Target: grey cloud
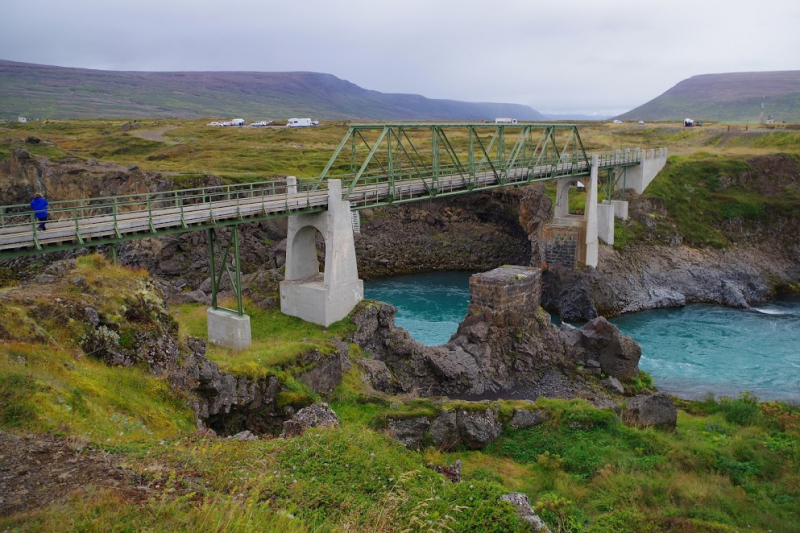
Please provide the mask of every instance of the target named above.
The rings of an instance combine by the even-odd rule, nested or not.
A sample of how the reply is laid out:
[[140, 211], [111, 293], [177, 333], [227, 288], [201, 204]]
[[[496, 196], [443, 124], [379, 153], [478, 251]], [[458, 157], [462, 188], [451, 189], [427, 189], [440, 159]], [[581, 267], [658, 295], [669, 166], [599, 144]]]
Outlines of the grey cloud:
[[0, 58], [36, 63], [115, 70], [240, 70], [273, 71], [302, 70], [331, 73], [371, 90], [422, 94], [429, 97], [528, 104], [543, 112], [621, 112], [643, 103], [691, 75], [716, 72], [799, 69], [800, 33], [788, 29], [800, 24], [800, 4], [794, 0], [764, 0], [755, 5], [716, 0], [677, 0], [667, 3], [615, 0], [548, 3], [526, 0], [406, 0], [400, 4], [370, 0], [221, 1], [199, 0], [4, 0], [0, 34]]

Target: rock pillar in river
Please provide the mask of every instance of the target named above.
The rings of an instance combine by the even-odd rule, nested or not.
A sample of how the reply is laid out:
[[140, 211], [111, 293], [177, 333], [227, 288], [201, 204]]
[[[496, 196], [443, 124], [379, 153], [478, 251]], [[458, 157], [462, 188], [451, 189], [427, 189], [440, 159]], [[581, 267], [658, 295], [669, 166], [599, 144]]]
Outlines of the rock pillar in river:
[[483, 273], [476, 274], [470, 277], [470, 300], [469, 311], [470, 315], [483, 315], [491, 326], [518, 326], [535, 314], [541, 300], [541, 270], [537, 268], [516, 266], [505, 266]]

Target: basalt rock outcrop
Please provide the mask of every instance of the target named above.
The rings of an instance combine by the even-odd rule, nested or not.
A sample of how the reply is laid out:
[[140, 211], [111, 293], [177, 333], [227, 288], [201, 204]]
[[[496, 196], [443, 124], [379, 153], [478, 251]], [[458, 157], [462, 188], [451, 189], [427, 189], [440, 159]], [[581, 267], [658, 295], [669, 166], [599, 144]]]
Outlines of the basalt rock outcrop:
[[[257, 434], [278, 435], [283, 429], [283, 423], [313, 401], [313, 395], [285, 386], [285, 380], [274, 375], [265, 376], [226, 372], [216, 363], [207, 359], [205, 342], [192, 337], [181, 343], [177, 324], [166, 308], [163, 296], [151, 279], [141, 272], [121, 272], [110, 267], [101, 256], [95, 256], [78, 264], [74, 259], [53, 262], [33, 280], [3, 291], [0, 297], [0, 339], [24, 342], [54, 342], [50, 332], [54, 326], [73, 331], [83, 356], [100, 360], [111, 366], [140, 366], [167, 380], [172, 387], [185, 393], [195, 411], [198, 427], [209, 428], [222, 435], [231, 435], [247, 430]], [[348, 345], [340, 340], [330, 352], [310, 348], [282, 369], [315, 394], [329, 395], [350, 368]]]
[[452, 197], [362, 211], [361, 234], [356, 236], [356, 247], [359, 275], [366, 280], [382, 277], [432, 271], [455, 270], [485, 271], [503, 264], [541, 264], [538, 239], [544, 223], [551, 217], [552, 203], [541, 184], [524, 187], [512, 187]]
[[[304, 407], [308, 405], [309, 396], [292, 394], [277, 376], [257, 377], [222, 372], [218, 365], [205, 357], [205, 342], [193, 338], [188, 344], [190, 351], [185, 357], [182, 365], [172, 373], [171, 380], [181, 382], [184, 388], [193, 394], [193, 405], [199, 426], [209, 428], [222, 435], [231, 435], [247, 429], [257, 435], [271, 435], [276, 436], [285, 430], [284, 422], [290, 420]], [[300, 356], [297, 365], [303, 370], [295, 377], [300, 381], [307, 384], [311, 390], [320, 394], [329, 394], [341, 380], [342, 376], [349, 368], [346, 346], [342, 343], [342, 349], [331, 354], [324, 355], [314, 350]]]
[[354, 339], [377, 362], [364, 365], [365, 371], [375, 389], [396, 393], [414, 393], [422, 396], [501, 397], [511, 391], [524, 389], [527, 398], [541, 395], [567, 397], [603, 395], [588, 385], [587, 377], [576, 371], [594, 360], [602, 372], [625, 380], [638, 372], [639, 346], [629, 338], [621, 335], [616, 327], [601, 318], [579, 330], [571, 329], [563, 332], [551, 324], [549, 315], [539, 307], [539, 270], [528, 267], [504, 267], [470, 278], [471, 291], [469, 313], [449, 342], [441, 346], [431, 347], [420, 344], [394, 325], [395, 310], [390, 304], [363, 301], [350, 317], [357, 328]]

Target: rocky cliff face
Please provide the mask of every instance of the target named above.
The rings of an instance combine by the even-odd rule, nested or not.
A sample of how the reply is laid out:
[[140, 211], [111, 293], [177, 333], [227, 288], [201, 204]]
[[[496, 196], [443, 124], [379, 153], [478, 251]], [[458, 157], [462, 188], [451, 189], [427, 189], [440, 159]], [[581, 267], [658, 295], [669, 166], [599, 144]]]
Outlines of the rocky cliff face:
[[541, 184], [524, 187], [514, 187], [402, 205], [362, 211], [362, 232], [356, 238], [359, 275], [366, 280], [382, 277], [431, 271], [458, 270], [485, 271], [503, 264], [541, 264], [538, 238], [543, 224], [551, 217], [552, 203]]
[[691, 303], [709, 303], [742, 308], [768, 300], [780, 289], [797, 283], [800, 277], [800, 219], [777, 219], [765, 226], [749, 225], [750, 237], [726, 250], [692, 248], [675, 239], [672, 244], [642, 244], [619, 250], [601, 244], [598, 269], [576, 270], [553, 267], [544, 272], [543, 306], [556, 312], [565, 320], [588, 320], [600, 315], [610, 316], [656, 308], [678, 307]]

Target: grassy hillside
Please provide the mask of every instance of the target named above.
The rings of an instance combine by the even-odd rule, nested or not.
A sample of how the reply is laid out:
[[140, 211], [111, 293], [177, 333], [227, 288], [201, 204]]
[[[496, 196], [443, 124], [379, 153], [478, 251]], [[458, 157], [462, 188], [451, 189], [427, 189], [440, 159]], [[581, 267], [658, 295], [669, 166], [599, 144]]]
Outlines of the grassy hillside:
[[116, 72], [27, 64], [0, 60], [0, 118], [13, 119], [22, 116], [40, 119], [164, 117], [171, 118], [222, 117], [242, 117], [250, 121], [311, 116], [317, 119], [424, 120], [481, 120], [507, 116], [527, 120], [538, 120], [544, 117], [528, 106], [498, 103], [474, 103], [428, 98], [419, 95], [382, 93], [365, 89], [329, 74], [305, 72]]
[[765, 105], [765, 116], [773, 115], [775, 122], [800, 123], [800, 71], [781, 71], [777, 72], [755, 72], [699, 75], [683, 81], [656, 98], [618, 117], [623, 120], [681, 120], [686, 117], [703, 120], [738, 122], [759, 122], [762, 100]]
[[[70, 530], [109, 531], [530, 531], [498, 497], [512, 491], [525, 492], [553, 532], [732, 531], [800, 531], [800, 409], [776, 402], [760, 403], [753, 397], [682, 403], [676, 432], [625, 427], [614, 411], [596, 409], [583, 401], [540, 400], [534, 405], [548, 417], [543, 425], [523, 430], [505, 429], [502, 437], [483, 451], [409, 451], [382, 432], [385, 415], [467, 407], [461, 401], [451, 405], [377, 395], [365, 387], [356, 364], [328, 400], [341, 421], [341, 429], [313, 430], [298, 438], [247, 441], [219, 438], [195, 428], [187, 398], [141, 365], [108, 367], [86, 343], [81, 306], [91, 304], [112, 327], [145, 331], [157, 326], [132, 307], [132, 296], [156, 306], [144, 272], [112, 266], [97, 255], [83, 258], [56, 283], [0, 289], [4, 304], [0, 315], [0, 466], [14, 481], [0, 506], [13, 506], [14, 511], [0, 513], [0, 529], [12, 531]], [[253, 320], [254, 349], [240, 356], [214, 347], [207, 354], [230, 371], [253, 375], [282, 375], [288, 354], [275, 354], [275, 316], [249, 311]], [[288, 348], [295, 341], [325, 346], [330, 337], [346, 336], [351, 326], [345, 321], [330, 329], [284, 320], [277, 331]], [[172, 312], [182, 331], [203, 334], [203, 307], [188, 305]], [[428, 467], [447, 464], [463, 460], [463, 482], [453, 483]], [[522, 402], [499, 402], [501, 420], [514, 407]], [[364, 355], [356, 349], [350, 351], [354, 361]]]

